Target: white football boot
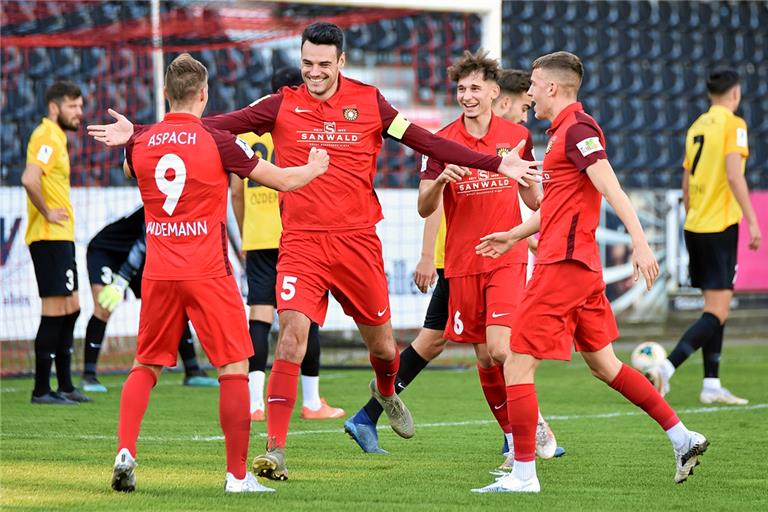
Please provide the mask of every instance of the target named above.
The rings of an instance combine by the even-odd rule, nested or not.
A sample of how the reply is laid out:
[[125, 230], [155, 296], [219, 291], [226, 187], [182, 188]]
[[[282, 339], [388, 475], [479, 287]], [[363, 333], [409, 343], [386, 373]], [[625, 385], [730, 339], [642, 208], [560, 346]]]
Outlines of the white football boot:
[[136, 484], [135, 469], [137, 464], [127, 448], [123, 448], [117, 454], [114, 465], [111, 486], [115, 491], [128, 492], [134, 492]]
[[676, 483], [683, 483], [689, 476], [693, 474], [693, 468], [699, 463], [698, 458], [703, 455], [709, 446], [709, 442], [702, 434], [692, 431], [688, 441], [681, 450], [674, 449], [676, 461], [676, 473], [674, 479]]
[[700, 396], [701, 403], [706, 404], [720, 403], [734, 405], [745, 405], [749, 403], [749, 400], [735, 396], [727, 389], [722, 387], [717, 389], [702, 389]]
[[267, 492], [275, 492], [275, 489], [267, 487], [261, 484], [251, 472], [247, 472], [245, 477], [242, 479], [237, 479], [232, 473], [227, 472], [225, 480], [225, 485], [224, 489], [226, 493], [244, 493]]
[[494, 482], [484, 487], [471, 489], [471, 492], [478, 493], [500, 493], [505, 492], [528, 493], [540, 493], [540, 484], [536, 476], [524, 481], [518, 479], [512, 472], [508, 474], [500, 477]]

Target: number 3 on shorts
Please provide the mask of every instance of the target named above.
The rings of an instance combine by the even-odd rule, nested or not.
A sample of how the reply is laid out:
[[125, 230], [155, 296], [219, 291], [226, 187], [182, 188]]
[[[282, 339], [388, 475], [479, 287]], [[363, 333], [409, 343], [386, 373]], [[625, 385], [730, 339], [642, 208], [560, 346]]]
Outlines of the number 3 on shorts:
[[286, 301], [290, 300], [294, 297], [296, 293], [296, 289], [294, 285], [297, 281], [297, 277], [293, 276], [284, 276], [282, 287], [281, 298]]

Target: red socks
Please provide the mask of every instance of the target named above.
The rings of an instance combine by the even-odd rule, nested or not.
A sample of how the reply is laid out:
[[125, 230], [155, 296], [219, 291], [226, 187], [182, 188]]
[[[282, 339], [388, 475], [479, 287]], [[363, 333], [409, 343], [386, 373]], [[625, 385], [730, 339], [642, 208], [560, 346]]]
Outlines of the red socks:
[[124, 448], [128, 449], [132, 456], [136, 458], [136, 443], [140, 430], [142, 420], [148, 406], [151, 392], [157, 381], [155, 374], [151, 369], [141, 366], [136, 366], [130, 372], [123, 386], [120, 402], [120, 409], [118, 425], [118, 451]]
[[536, 432], [538, 417], [538, 404], [534, 383], [511, 385], [506, 387], [508, 417], [514, 440], [515, 461], [530, 462], [535, 460]]
[[395, 358], [391, 361], [384, 361], [372, 355], [368, 357], [375, 372], [378, 391], [384, 396], [388, 397], [395, 394], [395, 384], [399, 367], [400, 357], [400, 353], [396, 349]]
[[300, 364], [294, 363], [276, 358], [273, 363], [267, 386], [267, 401], [266, 406], [267, 424], [268, 446], [281, 448], [285, 446], [291, 415], [296, 400], [298, 380], [300, 370]]
[[246, 475], [246, 468], [250, 431], [248, 376], [231, 374], [219, 376], [220, 387], [219, 400], [219, 418], [225, 441], [227, 471], [231, 473], [238, 479], [243, 479]]
[[494, 365], [490, 368], [483, 368], [478, 363], [477, 367], [480, 383], [485, 397], [491, 411], [500, 426], [505, 433], [511, 432], [506, 404], [507, 400], [506, 389], [502, 367], [498, 365]]
[[642, 409], [650, 416], [666, 431], [680, 421], [676, 414], [649, 381], [635, 369], [623, 364], [621, 369], [610, 385], [614, 389], [620, 393], [631, 402]]

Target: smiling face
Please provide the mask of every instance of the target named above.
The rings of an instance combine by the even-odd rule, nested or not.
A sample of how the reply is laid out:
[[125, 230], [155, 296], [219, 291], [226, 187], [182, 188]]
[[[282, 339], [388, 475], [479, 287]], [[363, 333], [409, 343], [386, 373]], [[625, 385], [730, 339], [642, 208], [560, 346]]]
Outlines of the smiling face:
[[305, 40], [301, 50], [301, 72], [303, 80], [312, 96], [320, 100], [325, 100], [331, 97], [337, 90], [339, 73], [345, 62], [345, 53], [338, 55], [336, 45], [317, 45]]
[[484, 115], [491, 111], [491, 105], [493, 101], [499, 94], [499, 87], [494, 80], [485, 80], [481, 71], [475, 71], [458, 80], [456, 95], [457, 101], [463, 112], [465, 117], [472, 119]]

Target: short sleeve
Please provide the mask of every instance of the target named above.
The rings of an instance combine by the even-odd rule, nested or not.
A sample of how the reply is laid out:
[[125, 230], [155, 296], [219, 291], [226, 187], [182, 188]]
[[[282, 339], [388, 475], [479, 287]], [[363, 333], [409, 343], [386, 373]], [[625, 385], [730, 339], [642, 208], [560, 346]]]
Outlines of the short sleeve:
[[748, 141], [748, 135], [745, 121], [741, 117], [733, 116], [726, 122], [726, 128], [724, 154], [727, 155], [733, 153], [741, 154], [745, 158], [749, 156]]
[[27, 154], [27, 164], [34, 164], [40, 167], [44, 173], [50, 172], [54, 166], [58, 157], [57, 152], [57, 145], [50, 138], [36, 132], [31, 138], [28, 145]]
[[259, 158], [248, 144], [247, 142], [230, 134], [217, 130], [211, 130], [210, 132], [216, 142], [223, 166], [226, 171], [233, 173], [242, 178], [247, 178], [258, 163]]
[[565, 151], [567, 159], [572, 163], [581, 171], [585, 170], [596, 162], [601, 159], [607, 159], [607, 155], [601, 139], [600, 133], [596, 126], [587, 123], [579, 122], [569, 127], [566, 132]]
[[135, 125], [133, 133], [126, 144], [124, 148], [124, 156], [129, 169], [133, 177], [135, 178], [136, 174], [133, 163], [133, 152], [135, 143], [139, 136], [149, 129], [153, 125]]

